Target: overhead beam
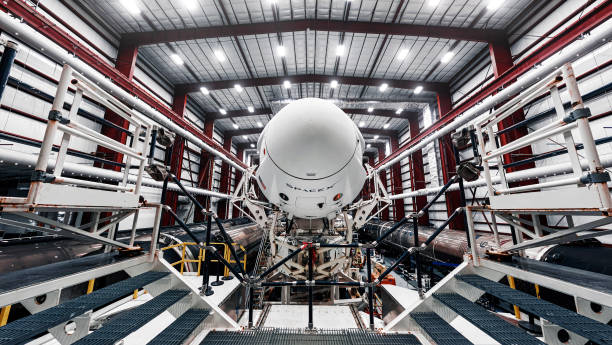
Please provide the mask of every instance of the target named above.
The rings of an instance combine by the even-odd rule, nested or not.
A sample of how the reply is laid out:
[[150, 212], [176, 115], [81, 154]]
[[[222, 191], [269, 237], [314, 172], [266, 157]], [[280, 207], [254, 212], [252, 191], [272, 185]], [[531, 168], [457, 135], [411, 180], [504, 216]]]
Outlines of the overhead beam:
[[191, 93], [200, 92], [201, 87], [205, 87], [209, 90], [229, 89], [238, 84], [244, 87], [251, 87], [275, 85], [281, 85], [287, 80], [293, 84], [306, 83], [329, 83], [334, 79], [340, 84], [358, 85], [379, 87], [382, 83], [387, 83], [390, 88], [414, 89], [418, 86], [423, 86], [423, 91], [436, 92], [440, 92], [447, 91], [449, 87], [447, 83], [437, 82], [430, 82], [410, 80], [402, 80], [378, 78], [371, 78], [344, 76], [336, 76], [312, 74], [306, 74], [304, 75], [296, 75], [284, 77], [266, 77], [250, 79], [221, 80], [215, 81], [206, 81], [195, 83], [179, 84], [174, 88], [179, 92], [184, 92]]
[[[247, 135], [260, 134], [263, 130], [263, 128], [247, 128], [235, 130], [225, 131], [224, 135], [228, 138], [230, 138], [238, 136]], [[370, 128], [360, 128], [360, 133], [368, 135], [379, 135], [384, 137], [388, 137], [397, 136], [397, 131], [391, 130], [378, 129]]]
[[128, 33], [121, 36], [124, 42], [137, 45], [148, 45], [219, 37], [267, 34], [283, 32], [293, 32], [310, 30], [340, 32], [347, 32], [369, 34], [384, 34], [406, 36], [415, 36], [441, 38], [467, 41], [490, 42], [506, 37], [504, 30], [486, 29], [479, 29], [463, 27], [436, 26], [424, 25], [334, 20], [320, 19], [304, 19], [289, 21], [228, 25], [145, 32]]
[[[342, 108], [343, 111], [348, 114], [359, 115], [367, 115], [384, 117], [405, 119], [409, 119], [413, 117], [418, 117], [419, 112], [412, 110], [404, 110], [398, 115], [394, 109], [375, 109], [369, 113], [367, 109], [357, 108]], [[247, 110], [237, 110], [227, 111], [226, 116], [219, 113], [209, 113], [208, 116], [215, 120], [227, 118], [233, 118], [263, 115], [272, 115], [274, 114], [271, 108], [260, 108], [250, 112]]]

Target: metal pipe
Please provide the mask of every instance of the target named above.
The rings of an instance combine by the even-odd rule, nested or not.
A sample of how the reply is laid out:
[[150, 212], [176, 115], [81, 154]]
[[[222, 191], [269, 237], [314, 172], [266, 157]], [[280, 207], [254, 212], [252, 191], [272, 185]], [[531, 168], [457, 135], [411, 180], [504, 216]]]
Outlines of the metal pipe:
[[441, 195], [445, 193], [446, 190], [459, 179], [459, 175], [453, 175], [447, 182], [427, 204], [420, 210], [419, 209], [418, 215], [419, 217], [425, 213], [438, 199]]
[[19, 45], [15, 42], [11, 41], [7, 41], [3, 44], [5, 48], [0, 61], [0, 99], [3, 94], [9, 78], [11, 69], [13, 65], [14, 60], [18, 51]]
[[[203, 251], [204, 257], [204, 271], [202, 283], [202, 290], [205, 295], [212, 295], [212, 290], [209, 284], [210, 280], [210, 256], [206, 254], [206, 250]], [[211, 215], [208, 215], [207, 220], [205, 240], [205, 245], [207, 249], [210, 245], [211, 239], [211, 229], [212, 219]]]
[[254, 290], [252, 286], [250, 286], [249, 289], [249, 299], [248, 304], [249, 302], [248, 315], [248, 328], [253, 328], [253, 313], [254, 295], [253, 297], [254, 291], [252, 290]]
[[569, 61], [575, 61], [586, 53], [591, 51], [607, 43], [612, 35], [612, 25], [602, 25], [589, 36], [581, 40], [576, 41], [566, 47], [558, 54], [552, 56], [546, 60], [545, 64], [536, 69], [532, 69], [524, 74], [515, 82], [494, 95], [485, 99], [480, 103], [456, 117], [453, 121], [427, 136], [414, 145], [404, 151], [393, 159], [377, 168], [376, 171], [385, 170], [417, 151], [422, 149], [430, 143], [438, 139], [463, 126], [491, 109], [495, 106], [511, 98], [520, 93], [525, 86], [534, 84], [551, 73], [560, 66]]
[[191, 132], [178, 125], [168, 118], [160, 113], [140, 99], [132, 95], [119, 86], [114, 84], [112, 80], [72, 54], [63, 49], [33, 28], [6, 13], [0, 13], [0, 27], [5, 31], [9, 32], [13, 35], [18, 35], [19, 39], [27, 45], [39, 51], [43, 51], [45, 55], [58, 62], [65, 62], [78, 72], [97, 84], [102, 89], [114, 95], [121, 101], [142, 113], [162, 126], [167, 128], [204, 150], [221, 159], [240, 171], [246, 171], [243, 167], [199, 138]]
[[395, 223], [392, 227], [380, 236], [373, 242], [373, 246], [375, 246], [381, 242], [392, 233], [408, 221], [408, 217], [404, 217], [399, 221]]
[[366, 250], [366, 254], [367, 280], [369, 284], [368, 289], [368, 295], [369, 317], [369, 326], [371, 330], [374, 330], [373, 297], [374, 290], [371, 285], [372, 281], [371, 258], [371, 253], [372, 249], [368, 248]]
[[240, 261], [232, 244], [232, 241], [225, 230], [223, 225], [220, 221], [218, 217], [215, 217], [215, 221], [220, 232], [226, 244], [229, 248], [232, 256], [234, 260], [238, 265], [240, 271], [244, 277], [248, 276], [241, 265], [240, 264], [239, 265]]
[[[461, 208], [457, 208], [439, 227], [435, 230], [423, 244], [424, 246], [428, 246], [448, 225], [462, 210]], [[415, 242], [418, 242], [418, 231], [415, 237]], [[418, 243], [415, 243], [415, 247], [418, 247]]]
[[[311, 329], [313, 328], [313, 287], [309, 283], [308, 288], [308, 328]], [[309, 281], [313, 281], [314, 280], [313, 276], [313, 272], [314, 248], [310, 246], [309, 250], [308, 269], [309, 269], [308, 273]]]

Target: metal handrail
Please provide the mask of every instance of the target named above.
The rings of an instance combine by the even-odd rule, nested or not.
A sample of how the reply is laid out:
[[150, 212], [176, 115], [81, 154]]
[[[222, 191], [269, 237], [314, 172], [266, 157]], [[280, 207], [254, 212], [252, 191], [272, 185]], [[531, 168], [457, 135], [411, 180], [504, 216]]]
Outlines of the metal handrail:
[[[202, 248], [199, 248], [199, 254], [197, 259], [186, 259], [186, 246], [199, 246], [199, 244], [194, 242], [183, 242], [161, 248], [162, 251], [175, 248], [181, 247], [181, 260], [170, 263], [173, 267], [181, 263], [180, 274], [184, 274], [184, 265], [187, 263], [198, 263], [197, 276], [201, 276], [201, 267], [202, 263], [205, 259], [206, 253]], [[224, 245], [223, 256], [225, 260], [230, 263], [237, 263], [229, 257], [229, 249], [227, 244], [223, 242], [211, 242], [210, 245]], [[231, 246], [237, 246], [244, 252], [243, 259], [239, 261], [246, 270], [247, 256], [245, 248], [241, 245], [234, 242]], [[229, 269], [224, 266], [224, 277], [229, 276]], [[210, 262], [221, 262], [219, 259], [210, 259]]]

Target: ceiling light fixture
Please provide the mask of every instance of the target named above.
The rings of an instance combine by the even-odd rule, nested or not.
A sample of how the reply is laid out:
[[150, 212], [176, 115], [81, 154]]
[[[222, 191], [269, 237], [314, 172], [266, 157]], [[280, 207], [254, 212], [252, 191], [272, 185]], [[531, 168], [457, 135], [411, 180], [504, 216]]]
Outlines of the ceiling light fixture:
[[255, 148], [255, 146], [252, 142], [250, 145], [251, 148]]
[[413, 94], [420, 94], [423, 90], [423, 86], [420, 86], [420, 85], [416, 87], [413, 92], [415, 93]]
[[440, 61], [443, 63], [449, 63], [447, 62], [451, 61], [455, 54], [453, 51], [447, 51], [442, 57]]
[[225, 109], [221, 108], [220, 107], [219, 111], [222, 115], [226, 115], [227, 113], [227, 111]]
[[261, 128], [262, 126], [263, 128], [263, 125], [261, 121], [257, 121], [257, 126]]
[[369, 148], [371, 148], [371, 144], [369, 142], [366, 147]]
[[248, 139], [247, 135], [243, 135], [242, 138], [246, 140], [247, 139]]
[[235, 129], [239, 129], [239, 125], [237, 123], [233, 123], [233, 128]]
[[370, 113], [372, 113], [374, 110], [374, 108], [372, 107], [370, 107], [366, 110]]
[[494, 11], [496, 10], [502, 5], [503, 1], [504, 0], [489, 0], [487, 7], [488, 10], [490, 11]]
[[210, 93], [210, 91], [205, 87], [201, 87], [200, 89], [201, 93], [205, 95], [209, 95]]
[[388, 87], [388, 84], [386, 83], [384, 83], [380, 85], [379, 90], [380, 92], [384, 92]]
[[376, 140], [379, 138], [379, 135], [375, 135], [373, 139]]
[[183, 59], [178, 55], [178, 54], [174, 53], [170, 55], [170, 57], [175, 64], [179, 65], [183, 65], [184, 63]]
[[135, 15], [140, 13], [141, 11], [138, 5], [137, 1], [131, 0], [122, 0], [121, 2], [122, 4], [130, 13], [135, 14]]
[[331, 89], [332, 88], [336, 88], [338, 85], [338, 81], [336, 80], [332, 80], [330, 84]]
[[360, 121], [358, 125], [360, 127], [364, 127], [365, 126], [365, 122], [364, 121]]
[[253, 113], [254, 111], [254, 107], [252, 106], [248, 106], [247, 109], [250, 113]]
[[429, 0], [428, 3], [429, 6], [431, 7], [435, 7], [439, 4], [440, 0]]
[[399, 115], [400, 114], [402, 113], [403, 109], [404, 108], [400, 108], [396, 110], [395, 114]]
[[341, 44], [336, 47], [336, 54], [337, 56], [341, 56], [344, 55], [345, 50], [345, 46], [342, 44]]
[[291, 82], [287, 80], [286, 79], [283, 83], [283, 85], [285, 88], [286, 89], [290, 89], [291, 87]]
[[226, 57], [222, 50], [214, 50], [214, 54], [218, 61], [220, 62], [224, 62], [226, 59]]
[[286, 50], [284, 46], [283, 45], [279, 45], [277, 48], [277, 52], [278, 56], [283, 57], [286, 55]]
[[400, 61], [403, 61], [407, 56], [409, 52], [409, 49], [405, 48], [399, 51], [397, 55], [397, 59]]
[[189, 10], [195, 10], [197, 6], [197, 0], [182, 0], [184, 6]]
[[390, 124], [389, 122], [388, 122], [384, 124], [383, 127], [385, 129], [389, 128]]
[[234, 88], [238, 93], [241, 93], [243, 90], [242, 86], [240, 84], [236, 84], [235, 83]]

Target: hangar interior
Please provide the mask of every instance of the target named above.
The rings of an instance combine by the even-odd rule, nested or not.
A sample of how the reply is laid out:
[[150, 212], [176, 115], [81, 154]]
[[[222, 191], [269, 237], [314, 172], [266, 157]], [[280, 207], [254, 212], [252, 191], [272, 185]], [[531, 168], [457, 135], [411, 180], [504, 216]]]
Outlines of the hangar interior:
[[612, 206], [610, 172], [612, 165], [612, 68], [612, 0], [7, 0], [0, 2], [0, 246], [0, 344], [573, 344], [612, 344]]

